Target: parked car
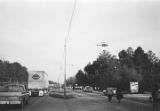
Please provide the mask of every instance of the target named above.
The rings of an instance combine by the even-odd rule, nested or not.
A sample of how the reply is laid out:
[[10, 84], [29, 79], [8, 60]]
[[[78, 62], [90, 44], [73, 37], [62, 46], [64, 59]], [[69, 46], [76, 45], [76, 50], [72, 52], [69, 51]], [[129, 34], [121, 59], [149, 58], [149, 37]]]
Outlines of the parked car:
[[105, 96], [107, 96], [107, 92], [106, 89], [102, 91]]
[[87, 86], [84, 88], [84, 92], [93, 92], [93, 88], [89, 86]]

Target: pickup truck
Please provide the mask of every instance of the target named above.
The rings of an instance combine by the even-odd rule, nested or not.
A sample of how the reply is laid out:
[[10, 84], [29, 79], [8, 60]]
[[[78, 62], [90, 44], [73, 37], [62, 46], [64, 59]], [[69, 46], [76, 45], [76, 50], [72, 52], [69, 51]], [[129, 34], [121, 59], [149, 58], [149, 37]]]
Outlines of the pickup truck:
[[18, 104], [20, 108], [23, 108], [24, 104], [28, 104], [29, 96], [29, 92], [27, 92], [25, 87], [24, 85], [14, 84], [7, 84], [9, 85], [1, 86], [0, 87], [0, 105], [11, 104]]

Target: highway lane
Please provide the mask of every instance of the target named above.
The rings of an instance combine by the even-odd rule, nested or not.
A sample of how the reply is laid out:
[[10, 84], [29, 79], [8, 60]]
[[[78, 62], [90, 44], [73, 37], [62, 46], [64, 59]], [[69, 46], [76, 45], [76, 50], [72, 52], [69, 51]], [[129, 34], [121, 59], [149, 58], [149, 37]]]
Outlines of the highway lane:
[[4, 105], [0, 107], [0, 111], [32, 111], [32, 110], [35, 106], [36, 108], [38, 104], [39, 105], [45, 98], [46, 97], [30, 97], [28, 104], [29, 105], [24, 105], [24, 108], [22, 109], [18, 107], [20, 106], [16, 105]]
[[31, 97], [28, 105], [25, 105], [23, 109], [19, 109], [18, 107], [5, 107], [0, 109], [0, 111], [151, 111], [152, 108], [151, 104], [148, 104], [144, 102], [127, 99], [123, 99], [121, 103], [118, 103], [115, 97], [111, 102], [109, 102], [107, 101], [107, 97], [99, 94], [93, 93], [77, 92], [73, 92], [73, 93], [75, 96], [75, 98], [69, 99], [64, 99], [51, 97], [47, 95], [43, 97]]

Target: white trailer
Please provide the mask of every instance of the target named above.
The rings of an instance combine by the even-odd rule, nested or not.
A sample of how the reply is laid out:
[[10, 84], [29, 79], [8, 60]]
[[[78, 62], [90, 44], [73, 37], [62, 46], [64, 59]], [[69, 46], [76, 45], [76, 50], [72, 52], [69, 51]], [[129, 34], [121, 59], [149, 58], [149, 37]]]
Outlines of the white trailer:
[[30, 96], [36, 95], [39, 96], [44, 96], [45, 93], [47, 93], [49, 84], [48, 77], [47, 73], [44, 71], [31, 71], [29, 72], [28, 85], [28, 89]]

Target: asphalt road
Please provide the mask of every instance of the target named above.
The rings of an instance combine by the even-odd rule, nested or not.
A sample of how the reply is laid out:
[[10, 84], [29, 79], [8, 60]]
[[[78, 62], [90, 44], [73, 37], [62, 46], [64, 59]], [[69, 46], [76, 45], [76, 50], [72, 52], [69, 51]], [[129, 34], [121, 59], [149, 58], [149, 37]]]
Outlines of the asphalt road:
[[119, 104], [115, 98], [110, 102], [107, 101], [107, 97], [99, 94], [93, 93], [75, 92], [73, 93], [77, 96], [75, 98], [69, 99], [63, 99], [51, 97], [47, 95], [43, 97], [31, 97], [28, 105], [25, 105], [23, 109], [19, 109], [18, 107], [12, 106], [8, 106], [0, 107], [0, 111], [151, 111], [152, 108], [150, 103], [142, 102], [144, 101], [139, 101], [128, 99], [123, 99]]

